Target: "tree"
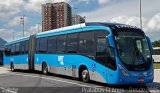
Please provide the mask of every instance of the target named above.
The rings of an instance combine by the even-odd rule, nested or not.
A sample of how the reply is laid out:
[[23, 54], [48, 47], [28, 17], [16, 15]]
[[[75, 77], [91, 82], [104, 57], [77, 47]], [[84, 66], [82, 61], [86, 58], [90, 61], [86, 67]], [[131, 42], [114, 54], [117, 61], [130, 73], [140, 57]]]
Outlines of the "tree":
[[160, 40], [152, 42], [153, 47], [160, 47]]

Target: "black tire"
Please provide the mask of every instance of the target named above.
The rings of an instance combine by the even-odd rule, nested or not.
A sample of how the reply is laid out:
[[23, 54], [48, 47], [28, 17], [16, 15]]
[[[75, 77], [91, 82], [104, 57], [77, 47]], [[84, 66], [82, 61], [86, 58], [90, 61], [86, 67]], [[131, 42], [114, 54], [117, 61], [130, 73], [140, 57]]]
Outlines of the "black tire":
[[45, 75], [49, 74], [48, 73], [48, 67], [46, 63], [43, 63], [42, 68], [42, 73]]
[[14, 66], [14, 64], [12, 62], [10, 65], [10, 69], [13, 73], [15, 71]]
[[84, 82], [88, 83], [90, 80], [89, 71], [87, 69], [83, 69], [81, 72], [81, 80]]

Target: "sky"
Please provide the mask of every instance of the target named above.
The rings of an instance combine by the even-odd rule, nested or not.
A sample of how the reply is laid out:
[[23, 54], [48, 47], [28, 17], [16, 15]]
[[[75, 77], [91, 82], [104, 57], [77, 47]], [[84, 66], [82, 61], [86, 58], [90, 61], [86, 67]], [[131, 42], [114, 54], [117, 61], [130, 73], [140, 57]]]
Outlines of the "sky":
[[[86, 22], [107, 22], [122, 23], [132, 25], [139, 27], [140, 27], [139, 16], [139, 0], [0, 0], [0, 37], [7, 41], [9, 41], [13, 40], [13, 32], [14, 34], [14, 38], [17, 39], [22, 37], [23, 31], [23, 27], [21, 23], [20, 25], [20, 19], [24, 14], [25, 24], [24, 28], [25, 32], [25, 36], [39, 32], [38, 31], [38, 25], [41, 32], [42, 25], [41, 27], [42, 21], [42, 14], [41, 8], [42, 4], [49, 3], [62, 2], [66, 2], [70, 4], [72, 8], [72, 13], [75, 13], [80, 15], [84, 17], [85, 15]], [[141, 0], [142, 1], [142, 17], [143, 29], [147, 36], [149, 36], [153, 42], [154, 41], [160, 39], [160, 0]]]

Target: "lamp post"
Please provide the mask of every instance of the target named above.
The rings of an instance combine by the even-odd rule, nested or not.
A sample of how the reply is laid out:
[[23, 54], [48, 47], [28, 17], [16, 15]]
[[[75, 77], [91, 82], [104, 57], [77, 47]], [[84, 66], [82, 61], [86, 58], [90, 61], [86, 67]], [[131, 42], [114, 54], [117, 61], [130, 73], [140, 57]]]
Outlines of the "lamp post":
[[72, 8], [75, 10], [74, 21], [74, 26], [76, 23], [76, 18], [77, 20], [76, 11], [78, 8], [74, 7], [76, 8]]
[[25, 18], [24, 14], [20, 19], [20, 23], [22, 24], [23, 28], [23, 38], [24, 36], [24, 16]]
[[142, 1], [140, 0], [140, 26], [142, 30]]
[[13, 33], [13, 41], [14, 39], [14, 31]]
[[39, 27], [40, 24], [38, 22], [37, 26], [38, 24], [38, 34], [40, 32]]

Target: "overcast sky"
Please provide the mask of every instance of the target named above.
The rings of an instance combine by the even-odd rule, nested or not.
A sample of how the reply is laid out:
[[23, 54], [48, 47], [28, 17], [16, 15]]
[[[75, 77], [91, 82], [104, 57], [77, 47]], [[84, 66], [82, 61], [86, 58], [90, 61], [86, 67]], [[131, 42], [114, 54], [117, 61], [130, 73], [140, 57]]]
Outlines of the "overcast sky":
[[[0, 0], [0, 37], [6, 40], [7, 41], [9, 41], [13, 39], [13, 31], [15, 34], [15, 38], [20, 38], [22, 35], [22, 26], [20, 23], [20, 17], [25, 14], [25, 35], [33, 34], [34, 33], [38, 32], [38, 24], [40, 24], [40, 29], [41, 27], [42, 20], [41, 13], [41, 4], [47, 3], [50, 2], [59, 2], [63, 1], [67, 2], [73, 7], [72, 12], [75, 13], [79, 14], [86, 17], [86, 21], [89, 22], [115, 22], [128, 24], [133, 25], [140, 27], [139, 20], [139, 0]], [[151, 39], [153, 41], [159, 39], [160, 39], [160, 0], [142, 0], [142, 7], [143, 25], [143, 29], [146, 33]]]

